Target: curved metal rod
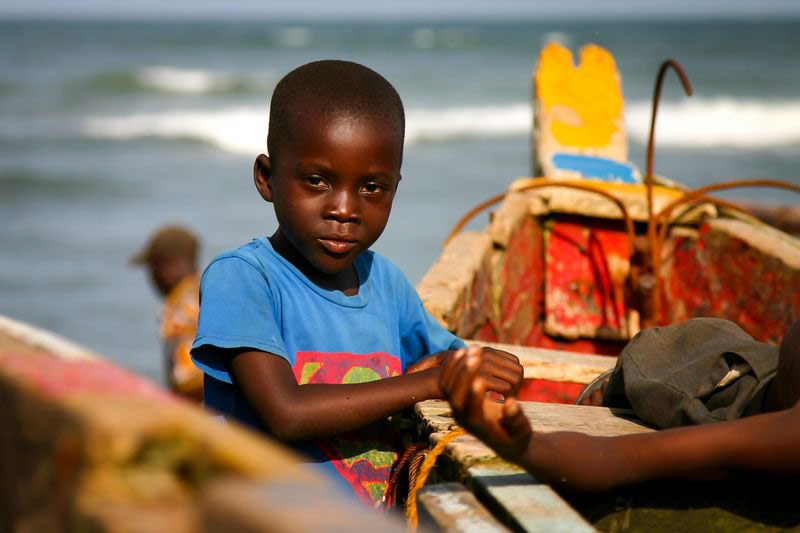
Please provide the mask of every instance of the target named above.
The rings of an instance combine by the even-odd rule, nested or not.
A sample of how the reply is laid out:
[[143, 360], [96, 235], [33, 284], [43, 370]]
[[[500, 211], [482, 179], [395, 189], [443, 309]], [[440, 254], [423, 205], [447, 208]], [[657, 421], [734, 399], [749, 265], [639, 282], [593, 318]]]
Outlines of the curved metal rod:
[[508, 192], [505, 192], [500, 194], [493, 196], [477, 205], [467, 212], [458, 222], [445, 239], [442, 245], [444, 247], [459, 233], [468, 222], [478, 214], [487, 208], [503, 200], [507, 196]]
[[[649, 136], [648, 141], [645, 183], [646, 187], [648, 220], [647, 233], [651, 256], [650, 264], [655, 274], [660, 256], [660, 243], [656, 236], [654, 215], [653, 194], [654, 180], [653, 175], [654, 141], [656, 117], [661, 95], [664, 77], [668, 68], [672, 67], [680, 78], [687, 96], [692, 96], [692, 87], [682, 66], [675, 59], [667, 59], [661, 65], [657, 74], [654, 91]], [[653, 308], [655, 316], [660, 316], [660, 302], [659, 285], [656, 281], [653, 296]]]
[[688, 204], [683, 211], [675, 216], [669, 223], [672, 224], [677, 223], [697, 205], [701, 205], [707, 203], [723, 208], [729, 209], [754, 218], [758, 218], [754, 213], [738, 204], [719, 198], [704, 195], [697, 198], [695, 203]]
[[684, 196], [675, 200], [663, 208], [655, 217], [657, 223], [661, 224], [659, 228], [658, 238], [662, 243], [666, 237], [666, 233], [670, 224], [666, 220], [675, 208], [679, 206], [704, 197], [706, 193], [714, 191], [744, 187], [757, 187], [762, 186], [780, 188], [800, 193], [800, 185], [795, 184], [780, 180], [758, 179], [752, 179], [748, 180], [737, 180], [729, 182], [709, 185], [691, 191]]
[[619, 208], [624, 219], [629, 242], [630, 254], [633, 255], [634, 251], [635, 230], [633, 222], [624, 203], [618, 198], [612, 194], [592, 186], [573, 183], [568, 183], [556, 180], [542, 180], [535, 183], [531, 184], [494, 196], [479, 204], [468, 212], [457, 224], [442, 244], [445, 245], [460, 232], [463, 227], [476, 215], [488, 207], [502, 200], [511, 192], [520, 192], [538, 188], [549, 187], [564, 187], [596, 193], [613, 201]]
[[656, 118], [657, 112], [662, 90], [663, 82], [667, 69], [671, 67], [675, 70], [681, 81], [688, 97], [694, 93], [691, 84], [682, 66], [674, 59], [667, 59], [660, 66], [656, 79], [654, 91], [652, 109], [647, 151], [646, 176], [648, 187], [652, 187], [654, 150], [654, 138]]

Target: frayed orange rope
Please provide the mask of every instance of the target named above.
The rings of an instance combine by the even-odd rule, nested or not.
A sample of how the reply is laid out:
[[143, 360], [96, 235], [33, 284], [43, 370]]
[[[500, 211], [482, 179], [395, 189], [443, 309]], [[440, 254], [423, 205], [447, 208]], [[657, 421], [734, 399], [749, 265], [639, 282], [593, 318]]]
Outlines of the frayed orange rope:
[[456, 438], [466, 433], [463, 428], [458, 428], [445, 435], [428, 454], [424, 461], [414, 484], [410, 491], [406, 510], [406, 514], [408, 521], [408, 530], [411, 532], [416, 532], [418, 524], [417, 493], [424, 485], [439, 456], [444, 452], [446, 446]]

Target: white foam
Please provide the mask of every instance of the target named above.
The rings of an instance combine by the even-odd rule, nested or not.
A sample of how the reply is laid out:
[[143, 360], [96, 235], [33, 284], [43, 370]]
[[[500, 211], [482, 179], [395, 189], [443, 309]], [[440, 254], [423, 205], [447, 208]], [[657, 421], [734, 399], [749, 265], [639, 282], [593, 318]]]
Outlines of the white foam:
[[[678, 103], [664, 103], [659, 112], [656, 136], [657, 145], [699, 147], [728, 146], [751, 149], [800, 144], [800, 101], [769, 102], [723, 99], [700, 99]], [[143, 137], [190, 138], [203, 141], [229, 152], [253, 155], [264, 151], [268, 118], [266, 109], [246, 107], [210, 110], [143, 113], [124, 116], [89, 117], [82, 124], [83, 133], [95, 138], [128, 139]], [[524, 102], [502, 105], [407, 110], [406, 143], [437, 142], [460, 138], [482, 138], [529, 135], [531, 124], [530, 106]], [[646, 142], [650, 112], [650, 102], [635, 102], [628, 107], [626, 118], [630, 138]]]
[[[800, 100], [779, 100], [771, 101], [736, 99], [727, 97], [711, 98], [692, 97], [675, 103], [662, 101], [658, 112], [655, 136], [657, 146], [701, 147], [733, 147], [745, 149], [757, 149], [800, 144]], [[651, 105], [650, 101], [633, 103], [627, 106], [626, 119], [629, 138], [646, 143], [649, 132]]]
[[230, 89], [234, 84], [234, 78], [230, 73], [196, 69], [184, 69], [167, 66], [153, 66], [140, 69], [136, 75], [136, 80], [141, 86], [162, 91], [187, 94], [201, 94]]
[[296, 48], [300, 48], [305, 47], [311, 43], [312, 33], [308, 28], [300, 26], [294, 26], [282, 29], [277, 37], [278, 42], [285, 47]]
[[266, 151], [266, 135], [268, 118], [266, 110], [249, 108], [228, 108], [208, 111], [174, 111], [155, 113], [141, 113], [125, 116], [90, 117], [83, 122], [82, 129], [89, 137], [122, 140], [150, 137], [173, 138], [189, 138], [203, 141], [229, 152], [253, 155]]
[[[147, 137], [178, 138], [189, 138], [203, 141], [230, 152], [253, 155], [264, 151], [268, 114], [264, 109], [240, 107], [204, 111], [171, 111], [155, 113], [140, 113], [124, 116], [100, 116], [87, 118], [82, 125], [82, 131], [90, 137], [122, 140]], [[406, 142], [410, 144], [425, 141], [439, 141], [462, 137], [487, 137], [526, 134], [530, 129], [530, 111], [526, 103], [508, 106], [464, 107], [427, 110], [409, 110], [407, 114]]]
[[532, 118], [530, 106], [524, 103], [515, 104], [478, 107], [460, 107], [437, 109], [411, 109], [407, 111], [406, 142], [411, 144], [424, 141], [441, 141], [463, 137], [490, 137], [524, 135], [530, 132]]

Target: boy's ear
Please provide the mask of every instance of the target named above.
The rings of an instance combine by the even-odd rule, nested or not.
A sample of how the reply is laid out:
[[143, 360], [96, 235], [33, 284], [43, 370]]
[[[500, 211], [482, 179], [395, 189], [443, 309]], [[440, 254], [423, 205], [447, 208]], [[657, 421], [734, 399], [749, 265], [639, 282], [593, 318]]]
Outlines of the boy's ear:
[[268, 156], [264, 154], [259, 154], [255, 160], [253, 170], [255, 187], [264, 200], [268, 202], [272, 202], [271, 177], [271, 162]]

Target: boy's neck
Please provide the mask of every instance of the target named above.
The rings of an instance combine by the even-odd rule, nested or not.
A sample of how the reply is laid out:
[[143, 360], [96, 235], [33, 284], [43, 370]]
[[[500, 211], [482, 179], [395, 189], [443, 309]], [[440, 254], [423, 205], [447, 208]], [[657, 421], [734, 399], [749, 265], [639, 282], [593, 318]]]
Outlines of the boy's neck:
[[301, 255], [279, 229], [268, 239], [274, 250], [298, 269], [310, 280], [319, 287], [328, 290], [339, 290], [347, 296], [357, 295], [359, 291], [359, 281], [357, 273], [353, 264], [343, 271], [331, 274], [319, 271]]

